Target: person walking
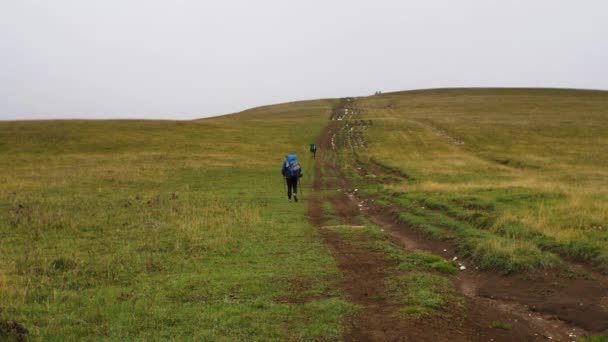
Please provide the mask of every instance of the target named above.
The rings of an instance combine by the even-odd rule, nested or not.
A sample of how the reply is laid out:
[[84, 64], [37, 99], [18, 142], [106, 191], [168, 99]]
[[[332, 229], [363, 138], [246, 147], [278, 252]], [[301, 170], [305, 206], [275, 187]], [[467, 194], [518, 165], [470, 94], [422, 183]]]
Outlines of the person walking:
[[286, 156], [285, 161], [282, 166], [282, 171], [281, 171], [287, 185], [287, 191], [288, 201], [291, 202], [293, 193], [293, 198], [295, 202], [298, 202], [298, 197], [297, 193], [298, 189], [298, 181], [302, 176], [302, 172], [301, 167], [297, 160], [296, 154], [290, 154]]
[[316, 158], [316, 153], [317, 149], [316, 144], [312, 143], [311, 145], [310, 143], [310, 152], [312, 153], [313, 159]]

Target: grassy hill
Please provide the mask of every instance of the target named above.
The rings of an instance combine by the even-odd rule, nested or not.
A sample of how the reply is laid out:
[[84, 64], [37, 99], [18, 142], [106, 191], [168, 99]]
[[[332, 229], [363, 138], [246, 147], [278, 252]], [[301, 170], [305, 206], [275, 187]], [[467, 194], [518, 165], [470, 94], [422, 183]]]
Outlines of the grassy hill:
[[313, 339], [320, 336], [341, 336], [343, 315], [351, 311], [353, 306], [341, 300], [335, 285], [339, 269], [305, 217], [306, 204], [287, 203], [279, 170], [285, 154], [292, 151], [301, 155], [306, 177], [311, 174], [312, 162], [305, 158], [308, 144], [316, 139], [325, 124], [333, 101], [312, 101], [263, 108], [227, 116], [191, 122], [150, 121], [78, 121], [0, 122], [0, 322], [17, 322], [28, 330], [30, 339], [74, 340], [83, 336], [116, 339], [161, 339], [166, 338], [208, 340], [229, 339]]
[[398, 205], [402, 210], [401, 220], [440, 238], [456, 234], [463, 250], [477, 259], [481, 267], [509, 272], [523, 269], [556, 266], [561, 260], [555, 255], [591, 263], [604, 268], [608, 263], [608, 157], [605, 150], [608, 145], [608, 92], [548, 89], [440, 89], [394, 93], [360, 99], [361, 119], [374, 122], [365, 132], [368, 148], [354, 151], [361, 162], [373, 162], [405, 173], [410, 179], [367, 190], [383, 197], [388, 205]]
[[[74, 340], [86, 336], [93, 339], [132, 340], [184, 339], [205, 340], [337, 340], [349, 333], [351, 317], [362, 309], [345, 295], [339, 254], [324, 242], [323, 233], [309, 222], [314, 168], [307, 145], [322, 138], [329, 123], [347, 122], [335, 140], [340, 170], [325, 168], [334, 155], [321, 155], [323, 182], [316, 198], [326, 197], [321, 205], [330, 225], [346, 239], [356, 237], [359, 259], [371, 255], [399, 263], [399, 273], [386, 279], [386, 294], [405, 306], [401, 311], [426, 315], [452, 307], [428, 322], [452, 322], [455, 317], [483, 317], [487, 312], [472, 312], [453, 284], [457, 266], [440, 256], [401, 250], [365, 217], [362, 221], [366, 229], [355, 230], [350, 216], [338, 217], [335, 193], [341, 171], [362, 198], [370, 199], [406, 225], [424, 233], [429, 240], [454, 241], [460, 254], [483, 271], [510, 273], [560, 269], [572, 260], [605, 272], [608, 258], [608, 92], [542, 89], [442, 89], [383, 94], [349, 101], [352, 116], [343, 122], [341, 100], [316, 100], [262, 107], [232, 115], [195, 121], [62, 121], [0, 122], [0, 339], [26, 332], [30, 340]], [[297, 152], [304, 168], [304, 203], [287, 203], [279, 168], [285, 153]], [[509, 341], [508, 324], [499, 320], [494, 324]], [[425, 326], [413, 322], [405, 331]]]

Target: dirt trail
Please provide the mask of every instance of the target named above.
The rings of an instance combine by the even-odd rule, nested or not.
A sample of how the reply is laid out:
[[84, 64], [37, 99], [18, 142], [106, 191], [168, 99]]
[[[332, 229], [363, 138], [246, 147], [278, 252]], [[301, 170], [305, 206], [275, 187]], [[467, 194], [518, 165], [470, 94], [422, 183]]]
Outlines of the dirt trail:
[[[332, 119], [321, 136], [315, 169], [314, 191], [310, 201], [309, 214], [311, 222], [318, 226], [344, 275], [341, 286], [349, 300], [364, 307], [351, 321], [351, 330], [346, 340], [456, 341], [516, 341], [543, 340], [572, 341], [584, 336], [596, 335], [608, 332], [608, 315], [602, 307], [602, 300], [608, 300], [608, 284], [604, 278], [594, 279], [567, 278], [540, 272], [509, 276], [475, 271], [469, 260], [465, 260], [468, 269], [451, 278], [459, 292], [465, 297], [465, 307], [458, 317], [437, 317], [420, 321], [409, 321], [400, 316], [397, 307], [389, 302], [384, 293], [384, 282], [390, 270], [381, 252], [376, 253], [340, 238], [339, 234], [329, 229], [323, 229], [325, 221], [322, 211], [323, 202], [328, 200], [343, 224], [358, 225], [362, 216], [380, 227], [398, 244], [408, 251], [425, 251], [451, 259], [455, 254], [454, 242], [430, 240], [421, 233], [395, 221], [392, 213], [374, 206], [373, 199], [359, 198], [337, 165], [337, 149], [347, 148], [356, 153], [357, 149], [366, 147], [362, 132], [371, 122], [360, 119], [360, 112], [354, 99], [346, 99], [332, 112]], [[405, 180], [408, 176], [396, 170], [387, 169], [380, 164], [359, 164], [355, 165], [361, 173], [378, 175], [377, 181], [390, 182]], [[492, 328], [493, 322], [509, 322], [513, 327], [508, 331]]]

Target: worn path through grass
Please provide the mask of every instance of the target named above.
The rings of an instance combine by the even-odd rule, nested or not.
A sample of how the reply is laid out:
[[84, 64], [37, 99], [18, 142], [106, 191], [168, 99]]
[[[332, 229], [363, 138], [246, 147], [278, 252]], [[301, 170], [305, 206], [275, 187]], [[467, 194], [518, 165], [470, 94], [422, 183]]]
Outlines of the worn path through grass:
[[[347, 116], [342, 115], [345, 109], [353, 109], [354, 99], [346, 99], [334, 108], [333, 118], [320, 139], [315, 170], [314, 195], [310, 204], [310, 217], [312, 222], [318, 226], [325, 241], [330, 247], [344, 276], [340, 285], [348, 300], [359, 305], [360, 309], [350, 317], [350, 332], [345, 336], [345, 340], [364, 341], [381, 341], [390, 340], [413, 341], [479, 341], [492, 339], [496, 341], [526, 340], [545, 339], [544, 331], [508, 311], [497, 310], [489, 303], [473, 300], [459, 293], [456, 285], [459, 281], [453, 276], [457, 271], [457, 265], [441, 257], [414, 248], [419, 245], [404, 245], [387, 231], [392, 229], [389, 222], [378, 220], [379, 216], [369, 211], [369, 205], [357, 199], [356, 192], [344, 176], [341, 157], [342, 143], [349, 137], [336, 137], [342, 131], [347, 131], [352, 122]], [[496, 329], [495, 322], [513, 325], [514, 330]]]
[[[463, 269], [457, 277], [451, 279], [453, 284], [467, 300], [464, 310], [459, 315], [480, 315], [481, 319], [474, 323], [482, 322], [489, 317], [494, 317], [499, 324], [489, 323], [484, 326], [503, 327], [511, 321], [519, 322], [517, 327], [504, 336], [512, 340], [517, 333], [531, 333], [528, 337], [568, 339], [575, 335], [580, 337], [605, 332], [608, 316], [602, 302], [598, 303], [597, 298], [605, 298], [607, 286], [604, 277], [598, 273], [591, 275], [580, 269], [558, 269], [553, 272], [521, 272], [507, 277], [495, 272], [475, 272], [477, 260], [464, 253], [459, 247], [461, 237], [456, 234], [444, 235], [445, 227], [438, 228], [436, 236], [433, 231], [425, 230], [400, 219], [403, 214], [411, 214], [411, 209], [392, 202], [383, 196], [382, 187], [399, 182], [414, 182], [411, 177], [398, 169], [373, 161], [367, 162], [357, 156], [371, 152], [364, 139], [373, 132], [367, 132], [373, 124], [367, 120], [357, 100], [348, 99], [333, 111], [339, 111], [326, 134], [325, 143], [326, 149], [333, 150], [323, 169], [316, 172], [326, 179], [315, 182], [316, 186], [324, 185], [326, 195], [333, 206], [335, 213], [346, 226], [331, 222], [330, 228], [340, 229], [355, 224], [362, 217], [384, 229], [396, 242], [408, 252], [426, 251], [438, 255], [429, 257], [429, 266], [436, 262], [451, 260], [453, 256], [459, 256], [457, 263], [464, 262], [468, 268]], [[426, 284], [423, 298], [433, 298], [428, 291], [441, 282], [432, 282], [422, 277], [408, 278], [404, 276], [385, 275], [390, 284], [388, 293], [404, 293], [405, 312], [416, 312], [420, 309], [410, 297], [415, 293], [416, 284]], [[412, 259], [408, 256], [394, 257], [391, 248], [387, 254], [401, 263]], [[442, 208], [430, 209], [429, 217], [442, 216]], [[346, 274], [366, 271], [354, 268], [345, 270]], [[434, 306], [436, 313], [445, 313], [447, 308]], [[436, 322], [434, 328], [429, 327], [429, 331], [436, 331], [442, 324]], [[462, 330], [447, 326], [440, 329], [446, 331]], [[481, 335], [470, 335], [463, 339], [479, 339]], [[438, 264], [430, 269], [449, 270]], [[401, 269], [407, 273], [413, 271], [409, 266]], [[369, 318], [361, 315], [357, 324]], [[400, 326], [395, 326], [392, 331], [398, 331]], [[585, 295], [579, 294], [582, 288]], [[419, 260], [417, 264], [426, 264]], [[483, 332], [483, 328], [474, 331]], [[344, 175], [350, 175], [348, 180]]]

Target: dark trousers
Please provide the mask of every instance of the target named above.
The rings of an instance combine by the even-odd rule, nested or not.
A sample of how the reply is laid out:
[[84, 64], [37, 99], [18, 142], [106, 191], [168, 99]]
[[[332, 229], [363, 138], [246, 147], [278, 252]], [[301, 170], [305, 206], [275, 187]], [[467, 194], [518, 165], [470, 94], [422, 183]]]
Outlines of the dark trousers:
[[297, 178], [286, 177], [287, 186], [288, 190], [288, 198], [291, 199], [292, 195], [292, 189], [294, 194], [298, 195], [297, 194], [298, 178], [296, 177]]

